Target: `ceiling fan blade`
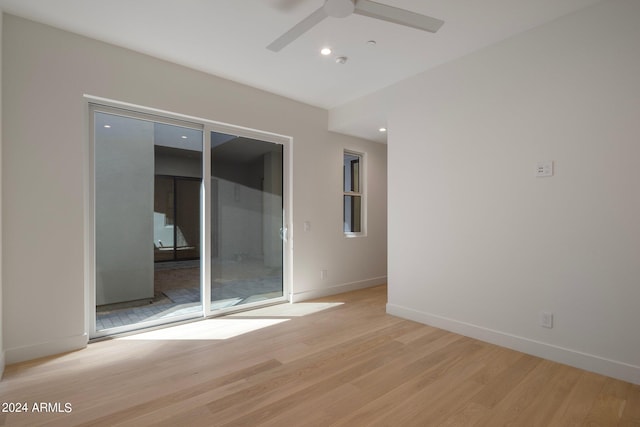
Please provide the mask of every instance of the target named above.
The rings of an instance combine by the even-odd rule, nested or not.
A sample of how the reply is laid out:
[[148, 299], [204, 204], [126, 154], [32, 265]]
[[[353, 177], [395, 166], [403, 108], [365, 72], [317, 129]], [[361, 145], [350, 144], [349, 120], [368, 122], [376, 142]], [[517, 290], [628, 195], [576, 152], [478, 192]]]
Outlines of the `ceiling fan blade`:
[[354, 13], [406, 26], [434, 33], [445, 23], [442, 20], [386, 5], [367, 0], [356, 0]]
[[315, 11], [305, 19], [301, 21], [281, 36], [268, 45], [267, 48], [272, 51], [277, 52], [295, 40], [309, 30], [328, 16], [325, 11], [324, 6]]

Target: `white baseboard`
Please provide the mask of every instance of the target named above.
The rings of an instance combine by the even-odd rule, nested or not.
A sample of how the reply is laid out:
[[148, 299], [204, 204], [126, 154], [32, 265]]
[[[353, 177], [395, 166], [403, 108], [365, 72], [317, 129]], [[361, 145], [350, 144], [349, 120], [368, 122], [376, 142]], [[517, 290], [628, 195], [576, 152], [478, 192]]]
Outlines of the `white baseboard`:
[[333, 295], [366, 288], [381, 285], [387, 283], [387, 275], [350, 283], [336, 285], [305, 291], [297, 292], [293, 291], [290, 295], [290, 302], [296, 302]]
[[67, 352], [81, 349], [86, 347], [88, 343], [88, 334], [80, 335], [62, 338], [52, 341], [26, 346], [8, 349], [5, 352], [5, 359], [7, 364], [11, 364]]
[[432, 314], [393, 304], [386, 304], [386, 310], [388, 314], [411, 320], [480, 340], [564, 364], [636, 384], [640, 384], [640, 366], [633, 365], [566, 348], [522, 337]]

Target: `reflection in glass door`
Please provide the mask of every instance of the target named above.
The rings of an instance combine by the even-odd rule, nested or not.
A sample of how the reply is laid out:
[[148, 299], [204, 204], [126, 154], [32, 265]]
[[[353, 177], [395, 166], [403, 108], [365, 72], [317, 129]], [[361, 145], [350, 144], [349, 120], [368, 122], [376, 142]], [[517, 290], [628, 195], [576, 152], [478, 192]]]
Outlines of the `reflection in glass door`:
[[100, 110], [96, 108], [93, 113], [94, 144], [95, 252], [95, 329], [92, 336], [101, 336], [128, 330], [202, 315], [200, 260], [200, 188], [202, 184], [202, 164], [203, 130], [159, 122], [160, 118], [134, 114], [112, 109]]
[[160, 175], [155, 175], [154, 218], [154, 262], [186, 260], [196, 260], [200, 258], [200, 195], [201, 179], [194, 178]]
[[211, 311], [283, 297], [283, 146], [279, 144], [219, 133], [211, 131], [211, 287]]

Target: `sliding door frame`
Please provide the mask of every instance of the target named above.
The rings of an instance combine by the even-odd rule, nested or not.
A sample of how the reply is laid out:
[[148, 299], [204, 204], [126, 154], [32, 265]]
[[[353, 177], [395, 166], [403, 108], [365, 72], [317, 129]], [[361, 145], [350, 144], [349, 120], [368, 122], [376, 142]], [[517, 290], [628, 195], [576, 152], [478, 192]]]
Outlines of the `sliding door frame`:
[[211, 237], [210, 228], [207, 228], [206, 233], [202, 238], [207, 252], [202, 252], [206, 264], [201, 267], [207, 271], [203, 276], [203, 280], [207, 280], [202, 287], [206, 317], [214, 317], [264, 306], [290, 301], [292, 277], [293, 249], [291, 236], [292, 222], [292, 188], [291, 184], [292, 162], [292, 137], [216, 122], [207, 121], [205, 125], [204, 174], [204, 194], [209, 195], [209, 200], [202, 200], [205, 205], [203, 221], [207, 221], [210, 227], [212, 218], [211, 205], [211, 132], [226, 134], [257, 140], [264, 142], [277, 144], [283, 147], [282, 157], [283, 203], [282, 245], [283, 267], [282, 296], [264, 301], [254, 302], [211, 311]]
[[[94, 339], [174, 324], [218, 316], [262, 306], [290, 301], [293, 257], [293, 247], [290, 235], [292, 220], [292, 137], [228, 124], [200, 118], [89, 95], [85, 95], [88, 128], [87, 159], [88, 166], [85, 170], [85, 180], [88, 184], [85, 191], [86, 208], [85, 221], [85, 331], [90, 339]], [[200, 232], [201, 304], [203, 313], [176, 316], [166, 320], [149, 321], [129, 326], [118, 327], [100, 331], [96, 331], [96, 255], [95, 251], [96, 237], [95, 204], [96, 200], [95, 177], [95, 139], [94, 116], [95, 112], [100, 112], [199, 130], [203, 132], [202, 151], [202, 177], [200, 201], [201, 223]], [[283, 259], [282, 297], [211, 311], [211, 218], [211, 132], [224, 133], [278, 144], [283, 146], [282, 172], [283, 176], [283, 243], [282, 247]]]

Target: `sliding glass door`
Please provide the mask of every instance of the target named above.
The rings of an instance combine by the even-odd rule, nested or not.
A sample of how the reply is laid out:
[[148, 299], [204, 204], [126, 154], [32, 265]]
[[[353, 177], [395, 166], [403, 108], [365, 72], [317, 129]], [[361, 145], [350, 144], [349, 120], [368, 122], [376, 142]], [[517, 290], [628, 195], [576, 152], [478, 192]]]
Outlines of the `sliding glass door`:
[[159, 118], [140, 115], [130, 116], [125, 112], [107, 111], [94, 111], [93, 129], [94, 134], [95, 252], [95, 330], [116, 332], [128, 330], [141, 324], [154, 324], [202, 315], [202, 308], [200, 287], [200, 190], [202, 179], [202, 163], [203, 129], [158, 122]]
[[211, 125], [100, 106], [92, 106], [92, 127], [94, 261], [92, 266], [95, 280], [92, 338], [191, 318], [208, 316], [285, 299], [285, 199], [283, 165], [285, 146], [281, 143], [214, 131]]
[[215, 132], [211, 132], [211, 272], [211, 309], [215, 310], [283, 297], [283, 145]]

